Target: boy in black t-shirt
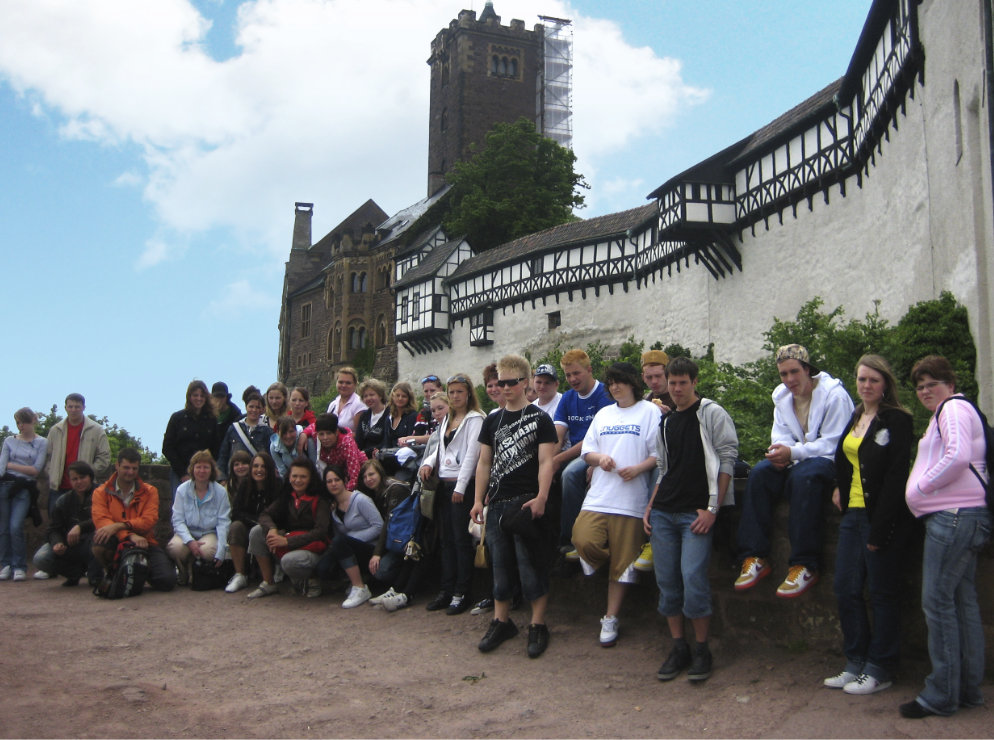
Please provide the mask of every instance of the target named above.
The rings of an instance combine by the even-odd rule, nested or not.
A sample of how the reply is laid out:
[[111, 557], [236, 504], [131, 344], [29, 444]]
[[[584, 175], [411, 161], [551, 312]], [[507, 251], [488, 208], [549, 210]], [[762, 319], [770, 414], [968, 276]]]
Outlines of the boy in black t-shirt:
[[[473, 520], [481, 524], [484, 504], [488, 504], [485, 539], [491, 558], [494, 580], [494, 619], [479, 646], [480, 651], [488, 652], [518, 633], [518, 628], [508, 619], [515, 576], [511, 571], [516, 561], [524, 597], [531, 602], [532, 614], [528, 637], [528, 656], [536, 659], [547, 647], [549, 635], [545, 620], [548, 592], [549, 557], [549, 534], [535, 520], [543, 517], [553, 474], [553, 460], [559, 440], [555, 427], [548, 415], [527, 402], [525, 392], [532, 371], [527, 360], [517, 355], [507, 355], [498, 362], [498, 381], [506, 402], [504, 408], [490, 415], [483, 423], [480, 434], [480, 454], [476, 472], [475, 504], [471, 513]], [[502, 516], [512, 517], [521, 498], [525, 499], [511, 533], [500, 525]]]

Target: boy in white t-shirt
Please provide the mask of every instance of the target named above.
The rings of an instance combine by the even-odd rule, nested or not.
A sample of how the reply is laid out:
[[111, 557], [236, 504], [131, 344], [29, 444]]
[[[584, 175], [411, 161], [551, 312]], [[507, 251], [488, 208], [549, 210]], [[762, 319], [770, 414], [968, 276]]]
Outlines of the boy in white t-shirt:
[[606, 370], [604, 382], [615, 403], [600, 409], [593, 418], [582, 443], [581, 456], [593, 470], [590, 486], [573, 527], [572, 541], [577, 550], [584, 573], [589, 576], [605, 563], [609, 563], [607, 612], [601, 620], [600, 643], [604, 648], [616, 644], [618, 633], [618, 615], [628, 585], [637, 579], [633, 565], [645, 541], [642, 519], [651, 491], [651, 471], [655, 469], [657, 457], [656, 442], [661, 412], [653, 403], [641, 399], [642, 387], [638, 370], [629, 363], [617, 362]]

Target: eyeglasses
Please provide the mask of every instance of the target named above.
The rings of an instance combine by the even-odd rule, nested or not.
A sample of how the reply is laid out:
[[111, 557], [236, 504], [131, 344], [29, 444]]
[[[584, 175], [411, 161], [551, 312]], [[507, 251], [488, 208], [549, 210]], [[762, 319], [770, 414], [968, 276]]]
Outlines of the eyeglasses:
[[446, 382], [446, 385], [450, 384], [454, 382], [458, 383], [462, 383], [470, 387], [472, 384], [469, 379], [464, 375], [454, 375], [448, 378]]
[[437, 383], [442, 383], [439, 377], [435, 375], [427, 375], [420, 380], [420, 384], [424, 385], [424, 383], [429, 381]]
[[497, 385], [502, 388], [507, 387], [513, 387], [517, 386], [521, 382], [527, 380], [526, 376], [521, 378], [501, 379], [497, 379]]
[[931, 381], [918, 385], [915, 389], [917, 393], [922, 393], [923, 391], [930, 390], [937, 386], [945, 383], [945, 381]]

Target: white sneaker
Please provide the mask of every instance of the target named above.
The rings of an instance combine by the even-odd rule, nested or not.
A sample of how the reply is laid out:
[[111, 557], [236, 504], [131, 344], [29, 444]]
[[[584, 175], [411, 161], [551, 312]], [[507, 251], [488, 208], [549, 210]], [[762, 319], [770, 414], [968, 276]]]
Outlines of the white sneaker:
[[387, 598], [395, 594], [394, 588], [390, 587], [389, 589], [379, 596], [371, 598], [368, 601], [369, 604], [375, 606], [380, 605]]
[[619, 625], [619, 619], [615, 616], [604, 616], [600, 621], [601, 626], [600, 635], [600, 645], [603, 647], [610, 647], [615, 645], [618, 639]]
[[394, 592], [390, 597], [383, 600], [381, 604], [385, 611], [390, 612], [394, 612], [407, 606], [408, 606], [408, 596], [404, 593], [398, 593]]
[[12, 570], [11, 566], [7, 565], [0, 568], [0, 581], [11, 580], [12, 576]]
[[851, 682], [855, 681], [858, 677], [858, 675], [849, 671], [845, 670], [834, 676], [824, 679], [823, 683], [825, 687], [832, 688], [843, 688]]
[[365, 584], [360, 587], [352, 586], [347, 598], [342, 604], [342, 608], [354, 608], [368, 601], [371, 597], [371, 593], [369, 589]]
[[892, 685], [892, 681], [879, 681], [875, 678], [863, 672], [854, 680], [846, 684], [843, 688], [844, 692], [848, 694], [859, 695], [869, 695], [887, 689]]
[[51, 576], [47, 572], [40, 570], [36, 570], [32, 577], [36, 580], [48, 580]]
[[229, 581], [225, 588], [226, 593], [234, 593], [245, 588], [248, 582], [246, 576], [240, 573], [235, 573]]
[[279, 588], [275, 584], [271, 584], [265, 581], [262, 581], [257, 588], [248, 595], [247, 598], [254, 599], [265, 597], [279, 592]]
[[14, 569], [13, 574], [12, 580], [16, 582], [22, 582], [26, 580], [26, 571], [23, 569]]

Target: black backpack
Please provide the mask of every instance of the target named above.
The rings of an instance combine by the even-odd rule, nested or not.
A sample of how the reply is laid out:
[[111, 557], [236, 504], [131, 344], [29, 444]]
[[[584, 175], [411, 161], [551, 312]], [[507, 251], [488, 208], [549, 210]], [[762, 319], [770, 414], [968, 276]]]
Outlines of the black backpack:
[[94, 589], [94, 594], [103, 598], [114, 599], [125, 598], [140, 595], [143, 591], [149, 572], [148, 554], [147, 549], [138, 547], [128, 539], [119, 544], [115, 557], [115, 564], [111, 571]]
[[980, 482], [985, 491], [985, 501], [988, 509], [994, 512], [994, 488], [991, 484], [992, 472], [994, 468], [994, 432], [985, 415], [974, 401], [963, 396], [954, 396], [943, 401], [936, 409], [936, 432], [941, 436], [938, 425], [939, 415], [943, 407], [948, 401], [953, 399], [965, 401], [973, 408], [980, 418], [984, 432], [986, 448], [985, 455], [987, 470], [987, 480], [982, 476], [971, 462], [969, 468]]

